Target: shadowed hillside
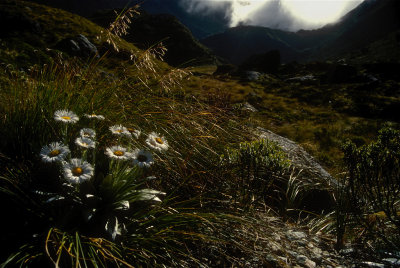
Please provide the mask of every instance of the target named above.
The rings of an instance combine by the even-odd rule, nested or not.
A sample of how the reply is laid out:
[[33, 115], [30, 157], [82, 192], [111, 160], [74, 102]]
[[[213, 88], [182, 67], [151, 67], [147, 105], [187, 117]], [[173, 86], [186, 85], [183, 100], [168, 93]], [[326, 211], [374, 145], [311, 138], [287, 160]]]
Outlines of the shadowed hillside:
[[[192, 14], [187, 12], [177, 0], [151, 0], [141, 1], [137, 0], [133, 1], [125, 0], [114, 0], [110, 1], [104, 0], [87, 0], [83, 1], [75, 0], [31, 0], [35, 2], [59, 8], [87, 17], [91, 16], [96, 12], [100, 10], [123, 8], [127, 7], [127, 5], [133, 6], [139, 4], [144, 10], [150, 14], [171, 14], [178, 18], [184, 25], [188, 27], [196, 38], [203, 38], [222, 31], [228, 27], [229, 22], [225, 15], [225, 11], [209, 11], [206, 15], [202, 14]], [[230, 4], [228, 2], [225, 7], [229, 8]]]
[[[127, 34], [124, 39], [136, 45], [142, 49], [147, 49], [162, 42], [167, 49], [164, 59], [168, 64], [175, 66], [187, 66], [213, 64], [216, 62], [216, 58], [209, 49], [197, 41], [192, 35], [188, 28], [183, 25], [177, 18], [171, 15], [165, 14], [152, 15], [144, 11], [138, 11], [141, 13], [134, 16], [131, 23], [135, 26], [129, 29]], [[111, 10], [96, 13], [89, 19], [104, 27], [108, 27], [113, 21], [115, 17], [115, 12]]]
[[[393, 60], [399, 60], [398, 55], [398, 37], [392, 38], [393, 32], [397, 37], [400, 24], [400, 6], [398, 1], [392, 0], [369, 0], [364, 2], [344, 16], [340, 21], [334, 24], [328, 25], [316, 30], [301, 30], [295, 33], [276, 30], [263, 27], [249, 26], [241, 26], [229, 29], [223, 33], [207, 37], [201, 41], [213, 50], [216, 54], [229, 60], [234, 64], [238, 64], [252, 54], [259, 54], [276, 49], [280, 51], [283, 62], [298, 61], [304, 62], [314, 60], [324, 60], [330, 58], [339, 58], [343, 55], [353, 52], [357, 52], [364, 49], [360, 52], [365, 54], [365, 61], [370, 54], [374, 59], [378, 55], [382, 54], [377, 46], [381, 41], [386, 43], [381, 50], [390, 51], [393, 55]], [[368, 51], [368, 45], [372, 43], [377, 44]]]

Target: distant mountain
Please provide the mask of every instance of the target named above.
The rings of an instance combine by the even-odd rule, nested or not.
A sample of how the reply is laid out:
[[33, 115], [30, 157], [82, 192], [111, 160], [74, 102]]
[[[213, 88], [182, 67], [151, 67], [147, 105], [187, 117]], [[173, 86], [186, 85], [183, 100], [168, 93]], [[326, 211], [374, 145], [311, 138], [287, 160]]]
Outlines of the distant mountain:
[[[366, 0], [355, 9], [346, 14], [339, 23], [322, 28], [320, 32], [326, 32], [331, 33], [331, 38], [325, 41], [325, 45], [320, 48], [315, 55], [318, 57], [326, 57], [339, 56], [346, 53], [364, 48], [364, 50], [368, 50], [368, 46], [373, 43], [386, 38], [392, 33], [400, 30], [400, 1], [396, 0]], [[399, 45], [394, 43], [395, 49], [400, 49]]]
[[217, 55], [228, 60], [234, 64], [240, 64], [249, 57], [254, 54], [261, 54], [273, 50], [279, 50], [283, 62], [298, 60], [307, 48], [313, 44], [306, 38], [302, 38], [295, 33], [272, 29], [264, 27], [254, 26], [238, 26], [227, 30], [223, 33], [214, 35], [201, 40], [202, 43], [211, 49]]
[[[252, 54], [259, 54], [267, 52], [271, 50], [280, 50], [282, 62], [319, 60], [323, 59], [339, 57], [361, 49], [366, 53], [370, 53], [376, 56], [379, 48], [375, 46], [373, 50], [369, 51], [367, 47], [371, 44], [377, 44], [383, 39], [389, 39], [385, 43], [385, 48], [395, 51], [400, 49], [398, 44], [400, 39], [399, 35], [395, 38], [392, 37], [394, 32], [399, 31], [400, 27], [400, 1], [396, 0], [365, 0], [364, 2], [344, 16], [338, 23], [328, 25], [316, 30], [301, 30], [295, 33], [276, 30], [264, 27], [252, 26], [240, 26], [228, 29], [222, 33], [210, 36], [200, 41], [213, 50], [217, 55], [225, 58], [235, 64], [240, 64]], [[388, 45], [388, 41], [393, 43]], [[393, 55], [398, 55], [398, 53], [393, 53]]]
[[[82, 16], [89, 17], [100, 10], [104, 10], [122, 8], [129, 6], [133, 6], [139, 3], [141, 8], [142, 9], [151, 14], [169, 14], [173, 15], [186, 26], [187, 26], [196, 38], [203, 38], [216, 33], [221, 32], [228, 28], [229, 22], [224, 13], [224, 11], [218, 10], [211, 10], [205, 14], [196, 14], [188, 13], [181, 4], [179, 0], [148, 0], [144, 1], [140, 0], [63, 0], [28, 0], [35, 2], [57, 8], [63, 9]], [[227, 1], [227, 8], [229, 7], [229, 3]]]
[[[142, 3], [140, 7], [150, 14], [170, 14], [174, 16], [186, 26], [187, 26], [195, 37], [199, 39], [204, 38], [213, 34], [221, 32], [229, 28], [229, 18], [225, 17], [225, 12], [227, 12], [222, 9], [218, 10], [209, 10], [205, 13], [190, 13], [181, 5], [179, 0], [147, 0]], [[227, 0], [226, 5], [226, 9], [229, 9], [230, 4]]]
[[[149, 14], [143, 11], [139, 16], [135, 16], [132, 22], [131, 26], [128, 30], [128, 35], [122, 37], [142, 49], [146, 49], [162, 41], [167, 50], [164, 60], [171, 65], [176, 66], [213, 64], [217, 60], [210, 50], [195, 39], [188, 28], [181, 23], [176, 17], [168, 14]], [[115, 14], [113, 10], [109, 10], [96, 13], [88, 19], [104, 27], [108, 27], [111, 22], [115, 20]]]

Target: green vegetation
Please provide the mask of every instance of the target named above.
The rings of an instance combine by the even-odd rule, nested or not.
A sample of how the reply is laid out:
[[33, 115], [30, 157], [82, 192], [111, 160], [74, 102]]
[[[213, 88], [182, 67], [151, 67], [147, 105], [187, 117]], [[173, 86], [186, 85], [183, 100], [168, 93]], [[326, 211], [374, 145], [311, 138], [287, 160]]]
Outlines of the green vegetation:
[[[357, 115], [354, 103], [359, 95], [353, 85], [292, 85], [272, 76], [261, 82], [244, 82], [231, 77], [212, 77], [214, 66], [201, 66], [192, 69], [196, 76], [190, 76], [190, 71], [171, 68], [161, 61], [164, 48], [158, 45], [144, 51], [84, 19], [59, 10], [18, 1], [5, 1], [0, 7], [11, 14], [24, 14], [41, 24], [41, 35], [37, 36], [28, 31], [22, 31], [23, 41], [16, 35], [7, 35], [0, 43], [0, 188], [0, 203], [5, 231], [0, 240], [5, 247], [0, 255], [1, 267], [26, 266], [124, 267], [159, 266], [175, 267], [248, 266], [266, 266], [289, 267], [299, 263], [290, 246], [297, 242], [291, 238], [292, 228], [305, 227], [310, 233], [310, 237], [324, 235], [324, 241], [351, 242], [361, 241], [356, 231], [365, 229], [377, 242], [376, 230], [385, 232], [387, 238], [384, 242], [398, 246], [397, 235], [387, 235], [394, 230], [398, 231], [398, 211], [399, 135], [394, 122], [391, 129], [382, 130], [377, 142], [370, 143], [383, 123], [382, 117]], [[335, 174], [347, 170], [349, 175], [334, 188], [323, 186], [318, 177], [303, 182], [302, 170], [298, 170], [276, 143], [258, 138], [254, 132], [254, 126], [262, 126], [297, 141]], [[55, 48], [58, 41], [84, 33], [99, 49], [99, 54], [86, 59], [74, 57]], [[329, 197], [335, 196], [336, 206], [320, 214], [309, 210], [302, 201], [311, 193], [319, 190]], [[384, 86], [367, 97], [379, 108], [388, 101], [390, 105], [397, 102]], [[259, 111], [251, 114], [240, 109], [243, 101], [251, 102]], [[130, 10], [118, 16], [115, 25], [123, 28]], [[341, 147], [345, 138], [350, 140], [342, 154]], [[325, 266], [324, 260], [319, 259], [317, 264]], [[347, 209], [351, 201], [355, 210]], [[397, 82], [386, 82], [395, 88]]]
[[372, 240], [376, 243], [385, 243], [387, 247], [393, 250], [400, 247], [399, 235], [400, 226], [399, 224], [400, 216], [398, 204], [400, 195], [399, 189], [400, 161], [400, 132], [391, 128], [384, 128], [379, 132], [378, 141], [357, 148], [356, 145], [350, 142], [345, 144], [344, 148], [345, 156], [345, 162], [349, 171], [346, 181], [348, 202], [352, 204], [348, 209], [348, 217], [354, 218], [357, 224], [357, 228], [365, 228], [367, 235], [358, 239]]
[[271, 193], [276, 192], [280, 185], [279, 181], [285, 173], [288, 173], [290, 162], [284, 153], [277, 144], [269, 141], [260, 140], [258, 141], [240, 143], [238, 148], [228, 148], [222, 158], [222, 168], [232, 171], [231, 177], [230, 188], [233, 187], [232, 195], [234, 200], [246, 207], [256, 207], [260, 204], [266, 205], [267, 204], [271, 205], [273, 197]]

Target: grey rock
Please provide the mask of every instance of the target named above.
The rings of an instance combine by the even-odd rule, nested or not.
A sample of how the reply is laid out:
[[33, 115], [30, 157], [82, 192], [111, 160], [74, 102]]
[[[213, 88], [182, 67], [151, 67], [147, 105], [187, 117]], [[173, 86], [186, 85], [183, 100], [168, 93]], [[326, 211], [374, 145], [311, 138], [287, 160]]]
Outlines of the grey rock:
[[249, 103], [247, 102], [245, 102], [241, 108], [241, 110], [246, 111], [253, 112], [257, 112], [258, 110], [253, 106]]
[[98, 53], [97, 47], [87, 39], [88, 38], [81, 34], [80, 33], [77, 37], [64, 39], [58, 42], [55, 47], [57, 49], [67, 53], [73, 56], [78, 56], [88, 58], [86, 57], [91, 57], [96, 55], [98, 57], [97, 53]]
[[81, 34], [79, 34], [75, 39], [81, 49], [82, 53], [83, 53], [87, 56], [89, 56], [97, 54], [98, 51], [96, 46], [87, 39], [88, 38]]
[[338, 182], [309, 154], [300, 146], [291, 140], [276, 134], [266, 129], [257, 126], [255, 133], [259, 138], [269, 140], [277, 143], [287, 155], [291, 162], [291, 163], [295, 170], [300, 171], [295, 175], [299, 182], [301, 182], [300, 187], [305, 187], [306, 191], [304, 191], [298, 206], [309, 211], [312, 211], [316, 213], [320, 213], [331, 210], [334, 203], [332, 196], [331, 191], [339, 186]]
[[303, 239], [307, 237], [307, 235], [303, 232], [299, 231], [295, 231], [289, 230], [286, 234], [286, 236], [289, 240], [294, 241]]
[[384, 268], [385, 266], [384, 264], [373, 262], [363, 262], [361, 263], [368, 267], [375, 268]]
[[309, 268], [314, 268], [316, 267], [316, 263], [313, 261], [309, 259], [308, 259], [304, 262], [304, 266], [308, 267]]
[[79, 53], [80, 49], [80, 48], [77, 42], [71, 39], [70, 41], [69, 39], [69, 43], [71, 51], [76, 52], [74, 53]]
[[304, 255], [300, 255], [300, 254], [296, 256], [296, 260], [301, 264], [303, 264], [309, 259]]
[[347, 255], [353, 253], [355, 250], [352, 248], [345, 248], [347, 249], [342, 249], [338, 252], [343, 255]]
[[252, 71], [246, 71], [245, 74], [246, 79], [249, 81], [255, 81], [259, 80], [262, 74], [260, 72]]
[[400, 266], [400, 259], [394, 258], [386, 258], [381, 261], [384, 261], [386, 263], [390, 264], [388, 265], [396, 266]]
[[308, 258], [304, 255], [297, 255], [296, 259], [299, 264], [305, 267], [310, 268], [314, 268], [316, 267], [316, 263]]
[[286, 80], [286, 82], [293, 83], [310, 84], [317, 84], [318, 82], [318, 81], [314, 75], [307, 75], [303, 76], [293, 77]]
[[328, 251], [324, 251], [323, 250], [322, 255], [326, 256], [330, 256], [330, 255]]
[[334, 179], [317, 161], [300, 146], [298, 144], [291, 140], [276, 134], [264, 128], [258, 127], [257, 129], [257, 133], [260, 138], [262, 138], [273, 141], [279, 144], [283, 150], [287, 153], [289, 158], [296, 167], [303, 170], [307, 172], [310, 178], [314, 177], [322, 179], [330, 188], [338, 186], [337, 180]]

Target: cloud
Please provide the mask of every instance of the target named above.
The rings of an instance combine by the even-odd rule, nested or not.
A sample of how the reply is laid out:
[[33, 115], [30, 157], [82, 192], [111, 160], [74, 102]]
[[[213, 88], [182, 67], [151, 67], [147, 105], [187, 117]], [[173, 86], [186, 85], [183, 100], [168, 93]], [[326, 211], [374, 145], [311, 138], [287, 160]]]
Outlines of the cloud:
[[182, 7], [186, 9], [186, 11], [190, 13], [194, 13], [208, 15], [211, 13], [215, 13], [216, 12], [220, 14], [225, 14], [227, 18], [231, 19], [231, 15], [233, 11], [232, 9], [234, 1], [224, 0], [180, 0], [180, 3]]
[[[287, 0], [180, 0], [181, 5], [190, 13], [202, 14], [206, 15], [211, 14], [216, 11], [224, 15], [232, 27], [241, 24], [263, 26], [281, 30], [296, 31], [300, 29], [314, 29], [322, 26], [329, 22], [319, 21], [310, 21], [318, 15], [322, 15], [328, 17], [321, 13], [323, 9], [327, 10], [328, 5], [335, 5], [340, 7], [340, 12], [333, 20], [339, 19], [343, 15], [363, 0], [336, 0], [327, 1], [315, 0], [311, 1]], [[316, 13], [311, 14], [311, 19], [307, 19], [305, 12], [311, 11]], [[301, 8], [305, 3], [309, 6], [306, 10]]]
[[269, 27], [269, 28], [285, 30], [290, 31], [294, 31], [299, 29], [305, 26], [304, 23], [294, 17], [282, 4], [281, 0], [275, 0], [271, 1], [264, 1], [264, 5], [250, 14], [247, 19], [247, 24]]

